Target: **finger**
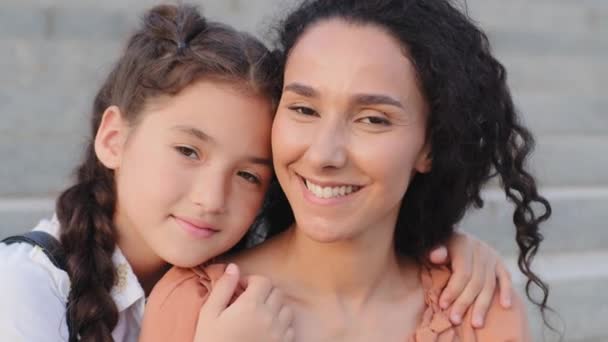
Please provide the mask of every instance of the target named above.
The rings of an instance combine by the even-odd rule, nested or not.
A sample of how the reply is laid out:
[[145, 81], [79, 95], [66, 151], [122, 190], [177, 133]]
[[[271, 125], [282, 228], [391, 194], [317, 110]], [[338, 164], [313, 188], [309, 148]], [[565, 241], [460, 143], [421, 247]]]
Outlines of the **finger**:
[[444, 265], [448, 263], [449, 260], [447, 247], [444, 245], [440, 245], [436, 247], [429, 253], [429, 260], [430, 260], [432, 264], [440, 265]]
[[250, 300], [258, 304], [264, 304], [273, 289], [271, 281], [267, 278], [262, 276], [254, 275], [246, 278], [246, 289], [240, 297], [246, 300]]
[[267, 304], [268, 308], [273, 315], [278, 315], [280, 311], [283, 306], [283, 300], [284, 298], [282, 292], [277, 288], [273, 288], [265, 303]]
[[498, 281], [498, 285], [500, 290], [500, 300], [501, 306], [506, 309], [510, 308], [512, 303], [512, 299], [513, 287], [511, 274], [501, 260], [498, 261], [496, 269]]
[[238, 267], [234, 264], [229, 264], [226, 268], [224, 273], [218, 280], [211, 291], [205, 304], [201, 309], [201, 315], [213, 315], [216, 317], [220, 315], [226, 308], [229, 304], [233, 296], [238, 285], [240, 272]]
[[278, 322], [280, 331], [286, 334], [290, 327], [292, 327], [293, 319], [293, 313], [289, 306], [283, 306], [283, 308], [282, 306], [278, 315]]
[[478, 254], [478, 251], [473, 254], [473, 263], [472, 261], [473, 269], [470, 278], [464, 289], [452, 305], [451, 316], [451, 321], [455, 324], [459, 324], [462, 322], [462, 318], [467, 309], [472, 305], [477, 296], [481, 291], [486, 277], [487, 269], [486, 271], [487, 264], [482, 263], [486, 260], [484, 256]]
[[497, 281], [495, 275], [491, 270], [486, 271], [486, 279], [485, 284], [476, 299], [473, 308], [471, 319], [471, 323], [474, 328], [482, 328], [485, 322], [485, 318], [493, 300], [495, 295], [496, 283]]
[[463, 291], [470, 281], [474, 270], [473, 264], [474, 260], [473, 249], [468, 239], [459, 234], [454, 236], [448, 243], [448, 252], [451, 258], [452, 275], [447, 285], [442, 292], [440, 299], [440, 307], [444, 309], [448, 308]]
[[288, 328], [284, 336], [284, 342], [291, 342], [295, 341], [295, 331], [293, 327], [289, 327], [291, 328]]

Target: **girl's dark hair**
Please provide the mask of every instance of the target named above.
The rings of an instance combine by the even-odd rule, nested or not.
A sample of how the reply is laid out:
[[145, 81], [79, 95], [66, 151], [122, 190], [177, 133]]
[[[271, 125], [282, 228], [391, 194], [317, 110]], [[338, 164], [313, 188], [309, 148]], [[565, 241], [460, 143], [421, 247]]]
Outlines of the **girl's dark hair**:
[[[525, 168], [526, 161], [534, 145], [533, 136], [520, 122], [507, 85], [505, 68], [492, 56], [487, 36], [447, 0], [311, 0], [303, 2], [282, 21], [278, 29], [278, 49], [281, 53], [281, 66], [285, 65], [291, 51], [306, 31], [320, 21], [339, 19], [354, 25], [372, 25], [383, 28], [403, 45], [404, 53], [415, 64], [419, 85], [430, 107], [427, 136], [431, 145], [432, 172], [414, 176], [404, 197], [396, 226], [395, 239], [396, 249], [399, 253], [421, 260], [432, 247], [444, 242], [452, 235], [455, 224], [461, 220], [469, 206], [483, 207], [480, 189], [493, 177], [499, 176], [506, 195], [515, 205], [513, 219], [516, 229], [516, 241], [520, 251], [518, 262], [519, 268], [527, 277], [526, 291], [529, 298], [540, 307], [544, 317], [549, 288], [531, 269], [531, 263], [542, 240], [538, 225], [550, 216], [551, 208], [547, 200], [538, 194], [535, 180]], [[279, 186], [275, 183], [267, 197], [269, 236], [285, 230], [295, 219]], [[543, 292], [540, 300], [533, 299], [530, 291], [533, 284]]]
[[233, 84], [241, 89], [276, 101], [280, 91], [277, 82], [277, 63], [264, 45], [251, 36], [221, 24], [205, 20], [196, 8], [188, 5], [161, 5], [151, 9], [145, 14], [141, 28], [129, 39], [126, 49], [95, 97], [92, 113], [91, 137], [84, 160], [76, 172], [77, 180], [75, 184], [63, 192], [57, 201], [56, 210], [61, 226], [60, 240], [66, 252], [68, 273], [71, 280], [71, 289], [67, 314], [72, 330], [80, 339], [88, 341], [112, 341], [111, 333], [117, 323], [118, 313], [110, 293], [116, 279], [112, 258], [117, 238], [113, 218], [117, 201], [113, 172], [102, 165], [95, 154], [93, 141], [105, 110], [112, 105], [118, 106], [126, 119], [135, 126], [147, 100], [162, 95], [174, 95], [197, 80], [209, 79]]

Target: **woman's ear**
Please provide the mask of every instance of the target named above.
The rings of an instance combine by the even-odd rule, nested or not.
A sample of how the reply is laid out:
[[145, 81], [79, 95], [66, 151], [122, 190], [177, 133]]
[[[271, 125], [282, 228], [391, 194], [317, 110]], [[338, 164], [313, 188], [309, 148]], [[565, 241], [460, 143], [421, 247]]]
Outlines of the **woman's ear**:
[[417, 160], [416, 161], [415, 168], [418, 173], [426, 173], [430, 172], [432, 168], [431, 147], [430, 142], [427, 142], [424, 146], [420, 152]]
[[120, 109], [116, 106], [110, 106], [104, 111], [101, 122], [97, 131], [94, 145], [96, 154], [101, 163], [109, 169], [116, 170], [120, 166], [129, 126], [123, 117]]

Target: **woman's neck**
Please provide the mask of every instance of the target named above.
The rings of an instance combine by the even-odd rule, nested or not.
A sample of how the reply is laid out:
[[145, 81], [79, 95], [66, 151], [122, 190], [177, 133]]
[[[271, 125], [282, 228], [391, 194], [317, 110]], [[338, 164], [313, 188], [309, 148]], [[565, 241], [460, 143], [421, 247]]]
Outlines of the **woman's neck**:
[[[313, 240], [306, 236], [295, 227], [286, 232], [281, 238], [284, 268], [299, 289], [298, 293], [317, 297], [322, 296], [331, 301], [333, 297], [341, 305], [349, 305], [354, 310], [363, 310], [366, 304], [372, 299], [392, 298], [401, 294], [407, 289], [418, 283], [418, 277], [417, 266], [412, 262], [398, 258], [394, 249], [393, 232], [391, 228], [386, 231], [372, 230], [362, 236], [350, 240], [331, 243], [321, 243]], [[300, 299], [308, 301], [305, 297]]]

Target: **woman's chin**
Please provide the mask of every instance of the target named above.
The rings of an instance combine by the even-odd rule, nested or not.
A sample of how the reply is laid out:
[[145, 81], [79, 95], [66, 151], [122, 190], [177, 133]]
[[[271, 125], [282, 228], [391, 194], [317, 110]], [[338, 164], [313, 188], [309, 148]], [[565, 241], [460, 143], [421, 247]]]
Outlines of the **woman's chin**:
[[298, 232], [302, 234], [311, 240], [320, 243], [335, 243], [350, 240], [354, 234], [354, 233], [342, 228], [334, 225], [304, 224], [297, 227]]

